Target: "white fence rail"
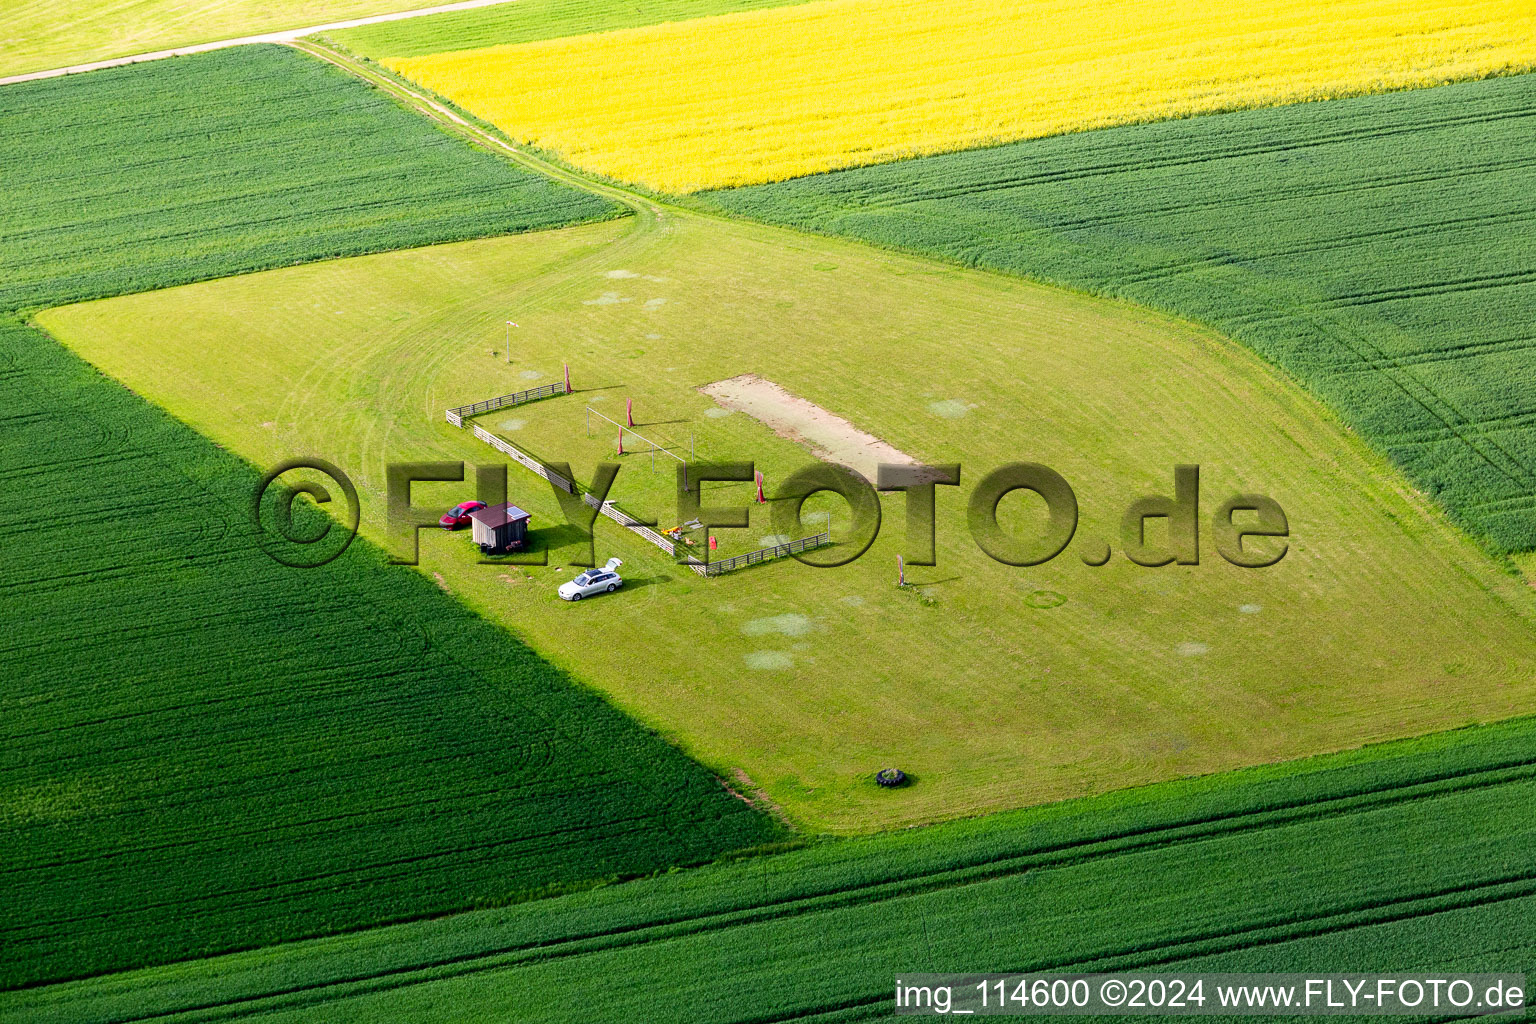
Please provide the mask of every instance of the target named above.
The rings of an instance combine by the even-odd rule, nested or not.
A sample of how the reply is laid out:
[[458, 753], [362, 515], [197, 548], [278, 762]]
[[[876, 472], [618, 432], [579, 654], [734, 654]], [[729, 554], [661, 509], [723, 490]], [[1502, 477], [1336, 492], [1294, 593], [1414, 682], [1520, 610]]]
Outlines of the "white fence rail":
[[583, 497], [588, 504], [599, 508], [601, 513], [655, 545], [670, 556], [675, 556], [675, 545], [670, 539], [634, 519], [617, 507], [613, 500], [605, 501], [598, 507], [595, 498], [590, 494]]
[[824, 532], [812, 536], [752, 551], [744, 554], [702, 564], [701, 575], [710, 576], [719, 575], [748, 565], [755, 564], [819, 547], [830, 542], [830, 533]]
[[[508, 442], [475, 425], [472, 430], [475, 436], [515, 461], [569, 493], [576, 493], [573, 483], [549, 469], [530, 455]], [[605, 501], [599, 506], [597, 499], [590, 494], [583, 494], [583, 501], [595, 507], [604, 515], [637, 534], [671, 556], [675, 556], [675, 545], [670, 539], [634, 519], [620, 509], [611, 501]], [[693, 569], [701, 575], [705, 575], [702, 565], [692, 565]]]
[[569, 493], [575, 493], [575, 488], [572, 482], [550, 470], [537, 460], [510, 443], [492, 434], [477, 425], [473, 429], [473, 435], [547, 480]]
[[[698, 575], [708, 578], [739, 568], [818, 547], [829, 542], [829, 533], [824, 533], [717, 561], [703, 562], [693, 557], [684, 563]], [[473, 435], [568, 493], [577, 493], [574, 483], [549, 469], [532, 456], [509, 442], [492, 434], [478, 425], [473, 425]], [[676, 545], [670, 538], [637, 521], [617, 507], [613, 500], [600, 503], [592, 494], [582, 494], [583, 500], [603, 514], [656, 546], [669, 556], [676, 558]]]

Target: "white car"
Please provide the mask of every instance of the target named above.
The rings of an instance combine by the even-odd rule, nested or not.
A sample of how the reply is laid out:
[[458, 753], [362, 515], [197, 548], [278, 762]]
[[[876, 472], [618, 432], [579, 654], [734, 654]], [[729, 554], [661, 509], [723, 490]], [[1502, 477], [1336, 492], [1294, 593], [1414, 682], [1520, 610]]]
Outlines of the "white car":
[[592, 594], [616, 591], [624, 582], [616, 571], [622, 562], [618, 557], [609, 559], [605, 566], [587, 570], [574, 579], [561, 585], [557, 591], [560, 598], [569, 601], [577, 601]]

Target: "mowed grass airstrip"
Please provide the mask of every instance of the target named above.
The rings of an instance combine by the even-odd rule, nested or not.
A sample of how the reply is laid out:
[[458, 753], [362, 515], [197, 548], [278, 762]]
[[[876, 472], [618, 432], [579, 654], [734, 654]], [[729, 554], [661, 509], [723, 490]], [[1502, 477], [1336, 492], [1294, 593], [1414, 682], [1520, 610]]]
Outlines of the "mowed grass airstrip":
[[835, 234], [1141, 303], [1201, 322], [1244, 343], [1301, 382], [1496, 553], [1536, 550], [1536, 374], [1530, 373], [1536, 303], [1536, 234], [1531, 231], [1536, 173], [1527, 142], [1536, 132], [1536, 75], [1520, 75], [1430, 89], [1104, 130], [845, 171], [699, 197], [728, 214]]
[[[612, 450], [614, 432], [585, 433], [587, 405], [617, 418], [632, 397], [640, 430], [707, 459], [755, 459], [773, 485], [810, 455], [739, 412], [726, 415], [696, 387], [747, 372], [764, 375], [925, 462], [962, 462], [966, 488], [941, 491], [937, 567], [910, 570], [911, 589], [896, 588], [894, 558], [903, 546], [899, 500], [887, 500], [881, 538], [856, 564], [823, 571], [784, 561], [705, 581], [611, 523], [599, 522], [596, 556], [625, 558], [626, 590], [571, 606], [554, 597], [574, 549], [558, 546], [546, 568], [482, 565], [465, 536], [423, 535], [422, 569], [722, 774], [765, 792], [802, 826], [844, 832], [930, 821], [1504, 717], [1528, 708], [1536, 678], [1529, 591], [1493, 566], [1305, 397], [1236, 345], [1147, 311], [842, 242], [669, 211], [614, 222], [316, 264], [46, 311], [37, 321], [98, 367], [257, 465], [317, 454], [346, 468], [360, 488], [365, 534], [382, 539], [386, 460], [504, 461], [494, 450], [442, 421], [444, 408], [554, 380], [568, 361], [579, 393], [489, 415], [484, 425], [548, 460], [569, 460], [583, 482]], [[1201, 463], [1206, 514], [1234, 491], [1269, 493], [1288, 510], [1293, 534], [1288, 556], [1269, 570], [1239, 570], [1217, 558], [1207, 538], [1201, 565], [1146, 570], [1117, 557], [1100, 569], [1083, 564], [1077, 546], [1049, 565], [1023, 569], [994, 564], [978, 551], [963, 526], [964, 495], [986, 470], [1019, 459], [1048, 463], [1072, 481], [1084, 511], [1079, 540], [1116, 540], [1122, 510], [1141, 494], [1171, 491], [1175, 463]], [[615, 495], [672, 525], [672, 473], [637, 452], [624, 457]], [[512, 465], [509, 496], [531, 510], [542, 538], [566, 540], [549, 485]], [[443, 507], [471, 495], [472, 484], [418, 484], [416, 503]], [[869, 776], [889, 764], [913, 773], [917, 785], [887, 793]], [[1019, 497], [1005, 510], [1012, 525], [1038, 523]], [[744, 503], [748, 488], [736, 484], [707, 501]], [[759, 509], [748, 540], [773, 531]], [[505, 320], [518, 321], [507, 363]]]
[[[1489, 0], [1406, 5], [1397, 0], [1358, 0], [1324, 6], [1297, 0], [1254, 5], [1214, 5], [1194, 0], [1155, 4], [1124, 0], [1086, 5], [1080, 0], [998, 4], [992, 0], [826, 0], [822, 2], [574, 37], [415, 57], [412, 34], [433, 32], [429, 22], [399, 31], [400, 53], [382, 61], [387, 67], [439, 93], [523, 142], [542, 147], [586, 170], [670, 193], [760, 183], [844, 167], [1127, 123], [1428, 85], [1529, 69], [1536, 59], [1536, 9]], [[446, 35], [443, 49], [459, 49]]]

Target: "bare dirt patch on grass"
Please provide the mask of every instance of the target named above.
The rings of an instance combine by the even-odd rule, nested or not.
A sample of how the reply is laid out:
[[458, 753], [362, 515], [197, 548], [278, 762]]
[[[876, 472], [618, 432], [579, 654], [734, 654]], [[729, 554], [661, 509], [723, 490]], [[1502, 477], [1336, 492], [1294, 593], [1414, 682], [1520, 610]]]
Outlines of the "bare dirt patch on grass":
[[744, 374], [702, 386], [699, 390], [712, 398], [723, 408], [747, 414], [772, 429], [777, 435], [807, 446], [817, 458], [852, 468], [873, 482], [878, 464], [916, 464], [917, 460], [877, 437], [860, 429], [847, 420], [807, 400], [794, 395], [772, 381], [753, 374]]
[[780, 805], [775, 802], [744, 770], [738, 767], [733, 769], [731, 773], [737, 785], [725, 784], [726, 789], [743, 802], [760, 810], [764, 810], [771, 814], [782, 824], [792, 831], [797, 828]]

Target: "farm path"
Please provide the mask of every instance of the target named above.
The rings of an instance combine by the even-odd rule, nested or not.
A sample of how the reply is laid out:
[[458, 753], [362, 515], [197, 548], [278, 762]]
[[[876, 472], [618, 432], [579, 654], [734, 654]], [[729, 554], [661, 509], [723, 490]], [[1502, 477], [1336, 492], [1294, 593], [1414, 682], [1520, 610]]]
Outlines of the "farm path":
[[[475, 146], [489, 150], [562, 183], [606, 198], [630, 210], [627, 230], [597, 249], [574, 255], [547, 267], [527, 284], [526, 290], [547, 300], [574, 290], [586, 291], [594, 275], [644, 263], [649, 250], [670, 240], [672, 211], [635, 192], [578, 174], [522, 150], [493, 132], [480, 127], [446, 105], [339, 49], [307, 39], [290, 41], [287, 45], [355, 75]], [[376, 357], [391, 368], [379, 378], [380, 401], [404, 408], [412, 401], [416, 380], [433, 379], [454, 356], [454, 350], [426, 339], [404, 351], [391, 339], [381, 336], [374, 348], [361, 354], [364, 359]], [[325, 405], [317, 399], [329, 379], [346, 373], [348, 363], [360, 354], [340, 352], [318, 361], [295, 382], [278, 413], [300, 424]], [[488, 307], [484, 312], [488, 318], [502, 315]], [[440, 416], [435, 408], [427, 413]]]
[[[979, 271], [687, 207], [567, 170], [388, 70], [306, 39], [289, 47], [362, 79], [455, 139], [611, 200], [616, 218], [563, 231], [490, 238], [309, 265], [49, 312], [44, 325], [94, 364], [259, 465], [309, 449], [349, 468], [364, 495], [385, 493], [387, 452], [455, 462], [489, 454], [469, 435], [443, 428], [442, 409], [557, 378], [562, 360], [577, 358], [578, 388], [623, 388], [668, 423], [711, 414], [697, 387], [755, 371], [916, 457], [960, 455], [998, 465], [1034, 436], [1094, 480], [1092, 505], [1104, 508], [1159, 481], [1155, 471], [1219, 441], [1213, 464], [1263, 467], [1264, 484], [1311, 508], [1312, 535], [1344, 541], [1290, 556], [1260, 606], [1244, 577], [1204, 575], [1198, 585], [1149, 587], [1132, 569], [1089, 586], [1085, 576], [1018, 574], [981, 559], [957, 532], [947, 551], [977, 582], [942, 590], [943, 616], [889, 586], [896, 540], [839, 580], [836, 613], [813, 618], [827, 602], [825, 578], [786, 573], [709, 595], [690, 580], [663, 579], [579, 629], [549, 615], [549, 589], [483, 573], [462, 548], [439, 562], [451, 590], [724, 775], [741, 767], [808, 829], [853, 832], [929, 820], [1079, 794], [1107, 779], [1132, 783], [1360, 743], [1356, 722], [1328, 711], [1353, 698], [1367, 739], [1429, 730], [1481, 700], [1502, 718], [1516, 694], [1486, 684], [1507, 677], [1532, 642], [1518, 606], [1481, 611], [1501, 576], [1474, 591], [1484, 564], [1439, 525], [1422, 519], [1314, 406], [1237, 345], [1156, 316]], [[588, 466], [612, 449], [585, 433], [577, 403], [506, 425], [533, 454]], [[802, 452], [745, 415], [707, 421], [720, 455], [759, 450], [777, 480], [805, 461]], [[895, 809], [864, 785], [869, 765], [924, 765], [932, 782]], [[1292, 709], [1261, 738], [1208, 716], [1217, 705]], [[656, 512], [676, 501], [666, 473], [630, 473], [622, 499]], [[214, 332], [244, 356], [238, 388], [209, 366], [204, 338]], [[1315, 665], [1354, 666], [1376, 685], [1353, 694], [1314, 676]], [[1175, 402], [1193, 411], [1155, 436], [1126, 426]], [[1413, 657], [1402, 648], [1403, 608], [1435, 648]], [[921, 669], [936, 649], [967, 652], [942, 679]], [[1084, 588], [1055, 616], [1037, 615], [1036, 592], [1063, 597], [1068, 586]], [[1203, 617], [1196, 622], [1143, 610], [1171, 598]], [[1466, 700], [1424, 701], [1425, 666], [1445, 688]], [[676, 642], [675, 672], [648, 672], [661, 645]], [[1251, 659], [1253, 642], [1299, 658], [1300, 674], [1283, 658]], [[695, 636], [713, 637], [712, 657], [729, 672], [696, 660]], [[560, 514], [551, 496], [525, 488], [538, 516]], [[366, 527], [385, 540], [384, 502], [374, 500]], [[1083, 367], [1102, 368], [1103, 387], [1083, 394]], [[1097, 711], [1106, 701], [1123, 713], [1112, 736]], [[960, 722], [950, 731], [912, 730], [911, 721]], [[903, 695], [899, 704], [869, 699], [873, 686]], [[998, 670], [1026, 651], [1025, 676]], [[1240, 468], [1229, 476], [1232, 489], [1252, 489]], [[512, 333], [516, 367], [498, 358]], [[1319, 641], [1285, 647], [1283, 640], [1316, 632]], [[887, 402], [880, 395], [916, 393], [919, 401]], [[1029, 365], [1029, 388], [1019, 389], [1017, 367]], [[1381, 682], [1401, 679], [1404, 701]], [[253, 415], [230, 416], [231, 397]], [[1311, 447], [1335, 458], [1297, 457]], [[1467, 638], [1501, 636], [1492, 648]], [[317, 309], [327, 328], [316, 345]]]
[[[466, 138], [474, 144], [506, 156], [519, 164], [570, 186], [595, 193], [628, 207], [637, 214], [642, 229], [654, 227], [662, 212], [662, 205], [634, 191], [575, 172], [529, 153], [513, 145], [498, 135], [472, 122], [442, 102], [338, 48], [312, 40], [295, 37], [283, 40], [289, 46], [329, 63], [360, 78], [406, 105], [429, 117], [452, 132]], [[509, 2], [513, 0], [476, 0], [481, 3]]]
[[453, 3], [370, 16], [325, 24], [232, 38], [21, 74], [0, 78], [0, 86], [85, 72], [245, 45], [269, 43], [287, 43], [308, 35], [353, 28], [443, 13], [469, 10], [509, 3], [516, 0], [460, 0]]

